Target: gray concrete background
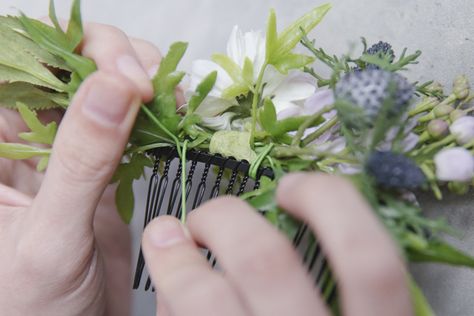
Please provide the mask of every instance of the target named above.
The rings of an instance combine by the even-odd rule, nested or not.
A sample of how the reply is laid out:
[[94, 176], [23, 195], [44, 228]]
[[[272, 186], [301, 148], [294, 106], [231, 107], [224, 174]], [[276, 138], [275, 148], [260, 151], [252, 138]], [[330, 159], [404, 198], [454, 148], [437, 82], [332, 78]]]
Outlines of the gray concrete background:
[[[343, 53], [363, 35], [372, 43], [381, 39], [391, 42], [397, 50], [406, 46], [411, 51], [421, 49], [423, 54], [415, 71], [408, 73], [412, 80], [428, 80], [434, 78], [448, 86], [457, 74], [464, 73], [474, 82], [474, 8], [472, 0], [333, 0], [334, 8], [314, 33], [319, 44], [326, 48], [328, 52]], [[311, 8], [323, 2], [306, 0], [261, 0], [257, 1], [247, 0], [234, 1], [228, 0], [165, 0], [159, 1], [145, 0], [125, 1], [103, 0], [83, 0], [83, 12], [86, 20], [111, 24], [120, 27], [130, 35], [152, 41], [164, 51], [175, 40], [190, 41], [190, 46], [183, 64], [183, 69], [188, 69], [192, 60], [198, 58], [206, 58], [213, 52], [224, 51], [227, 38], [233, 25], [238, 23], [244, 30], [263, 29], [269, 8], [276, 8], [280, 27], [287, 24]], [[474, 303], [472, 299], [474, 288], [474, 272], [466, 269], [458, 269], [434, 265], [414, 267], [417, 279], [421, 281], [429, 299], [438, 315], [461, 316], [474, 315]], [[448, 221], [464, 233], [462, 240], [452, 240], [458, 245], [474, 255], [474, 214], [472, 195], [464, 198], [451, 197], [440, 203], [427, 197], [422, 199], [427, 213], [434, 216], [446, 216]], [[47, 15], [47, 0], [1, 0], [0, 13], [14, 13], [17, 7], [32, 16]], [[152, 315], [154, 299], [150, 293], [135, 293], [135, 304], [134, 315]], [[137, 245], [142, 217], [136, 215], [132, 227]], [[61, 16], [66, 17], [70, 1], [55, 1]], [[139, 195], [144, 196], [146, 191], [144, 183], [135, 187]], [[142, 209], [142, 205], [138, 205], [137, 210]]]

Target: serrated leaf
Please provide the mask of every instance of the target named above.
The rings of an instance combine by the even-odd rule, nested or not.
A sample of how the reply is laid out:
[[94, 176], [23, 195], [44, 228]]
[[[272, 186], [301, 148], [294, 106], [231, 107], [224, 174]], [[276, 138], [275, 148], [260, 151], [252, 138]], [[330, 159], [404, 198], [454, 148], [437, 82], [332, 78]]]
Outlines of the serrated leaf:
[[176, 42], [171, 45], [169, 50], [165, 57], [161, 60], [159, 69], [152, 81], [155, 92], [161, 91], [161, 90], [166, 84], [166, 79], [168, 75], [176, 70], [178, 65], [185, 53], [187, 48], [188, 44], [184, 42]]
[[306, 14], [301, 17], [289, 26], [282, 31], [278, 36], [278, 40], [274, 52], [270, 58], [269, 62], [271, 63], [277, 60], [283, 56], [291, 52], [291, 51], [298, 43], [302, 38], [303, 34], [302, 30], [307, 34], [315, 27], [318, 25], [330, 9], [332, 5], [328, 4], [324, 4], [315, 8]]
[[57, 78], [31, 54], [26, 51], [10, 32], [6, 32], [5, 35], [0, 37], [0, 65], [2, 68], [0, 71], [0, 81], [5, 81], [9, 82], [18, 81], [23, 81], [43, 86], [59, 91], [65, 91], [66, 85]]
[[274, 52], [278, 40], [277, 27], [276, 14], [274, 9], [271, 9], [268, 19], [267, 23], [266, 40], [266, 61], [270, 61]]
[[316, 58], [306, 55], [289, 53], [285, 55], [277, 60], [272, 64], [279, 72], [283, 74], [287, 74], [289, 70], [294, 69], [301, 69], [306, 66], [314, 62]]
[[29, 142], [36, 143], [51, 145], [53, 144], [57, 129], [57, 122], [52, 122], [44, 126], [37, 117], [37, 113], [29, 109], [26, 105], [19, 103], [17, 107], [20, 114], [27, 126], [30, 128], [31, 132], [20, 133], [19, 136], [22, 139]]
[[45, 156], [50, 154], [50, 150], [46, 149], [39, 148], [32, 146], [23, 144], [15, 143], [0, 143], [0, 157], [10, 159], [16, 160], [29, 159], [35, 157], [41, 156]]
[[29, 109], [36, 110], [43, 110], [55, 108], [63, 108], [67, 107], [69, 100], [68, 95], [61, 93], [53, 93], [44, 91], [31, 84], [22, 82], [15, 82], [13, 83], [8, 83], [0, 84], [0, 107], [4, 107], [12, 109], [16, 109], [17, 103], [20, 102], [26, 105]]
[[207, 96], [214, 86], [217, 78], [217, 71], [213, 71], [204, 78], [198, 85], [195, 92], [188, 102], [188, 110], [187, 114], [192, 114], [201, 104]]

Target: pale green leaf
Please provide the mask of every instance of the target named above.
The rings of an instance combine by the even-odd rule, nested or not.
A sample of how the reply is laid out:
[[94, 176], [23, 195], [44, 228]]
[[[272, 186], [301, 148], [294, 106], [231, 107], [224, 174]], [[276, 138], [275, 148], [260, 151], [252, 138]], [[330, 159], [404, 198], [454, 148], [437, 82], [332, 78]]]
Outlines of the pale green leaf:
[[248, 86], [252, 86], [254, 82], [254, 69], [252, 61], [247, 57], [245, 59], [243, 68], [242, 73], [243, 78], [245, 82]]
[[[57, 93], [47, 92], [38, 88], [31, 84], [20, 82], [15, 82], [13, 83], [8, 83], [0, 84], [0, 107], [4, 107], [12, 109], [16, 108], [18, 102], [25, 104], [28, 108], [36, 110], [42, 110], [56, 108], [63, 108], [67, 107], [69, 100], [68, 95], [61, 93]], [[0, 71], [1, 73], [1, 66]]]
[[117, 208], [119, 214], [122, 220], [127, 224], [129, 224], [133, 216], [134, 204], [135, 200], [133, 190], [133, 181], [120, 181], [117, 187], [115, 195], [115, 201]]
[[188, 102], [188, 110], [187, 115], [193, 113], [201, 104], [207, 96], [214, 86], [217, 78], [217, 71], [213, 71], [204, 78], [199, 84], [196, 88], [195, 92]]
[[155, 93], [161, 91], [166, 84], [167, 78], [169, 74], [176, 71], [178, 65], [185, 53], [187, 48], [188, 44], [184, 42], [176, 42], [171, 45], [169, 50], [165, 57], [161, 61], [160, 66], [157, 73], [152, 81], [154, 87]]
[[294, 69], [301, 69], [306, 66], [314, 62], [315, 58], [307, 55], [289, 53], [281, 57], [277, 60], [273, 62], [273, 66], [282, 74], [287, 74], [288, 71]]
[[235, 63], [231, 58], [226, 55], [222, 54], [213, 54], [212, 57], [212, 61], [213, 61], [224, 69], [232, 79], [235, 82], [243, 82], [244, 80], [243, 81], [242, 71], [238, 64]]
[[38, 172], [42, 172], [43, 171], [47, 168], [49, 161], [49, 156], [43, 156], [39, 161], [36, 168]]
[[[72, 48], [75, 50], [82, 40], [83, 36], [83, 27], [82, 23], [81, 10], [80, 6], [81, 4], [80, 0], [74, 0], [72, 4], [71, 13], [70, 15], [68, 27], [66, 32], [66, 36]], [[54, 0], [50, 0], [51, 2]]]
[[[31, 54], [24, 49], [19, 42], [15, 41], [10, 32], [6, 32], [5, 36], [0, 36], [0, 65], [3, 68], [0, 72], [0, 81], [6, 81], [10, 82], [15, 81], [24, 81], [44, 86], [59, 91], [65, 91], [66, 85], [55, 76]], [[18, 78], [22, 78], [24, 80], [18, 80]]]
[[315, 8], [297, 20], [285, 29], [279, 34], [277, 43], [275, 51], [270, 62], [274, 61], [287, 54], [296, 46], [301, 39], [303, 35], [302, 30], [306, 33], [308, 33], [321, 22], [324, 17], [331, 8], [331, 4], [325, 4]]
[[257, 156], [255, 152], [251, 149], [250, 144], [250, 133], [246, 132], [234, 131], [218, 131], [213, 134], [210, 143], [209, 148], [210, 154], [220, 154], [226, 157], [233, 157], [238, 160], [246, 160], [251, 163], [255, 160]]
[[413, 310], [415, 316], [433, 316], [435, 315], [425, 296], [422, 291], [415, 282], [410, 275], [408, 280], [411, 299], [412, 300]]
[[0, 157], [4, 158], [17, 160], [20, 159], [29, 159], [35, 157], [42, 156], [46, 156], [50, 154], [51, 150], [49, 149], [43, 149], [28, 145], [16, 143], [0, 143]]
[[57, 17], [54, 2], [54, 0], [50, 0], [49, 5], [49, 17], [55, 28], [58, 32], [64, 33], [61, 27]]
[[264, 104], [263, 106], [259, 111], [259, 120], [261, 125], [263, 129], [271, 134], [277, 120], [277, 115], [275, 107], [271, 99], [267, 98], [264, 100]]
[[277, 24], [275, 10], [271, 9], [267, 24], [266, 41], [266, 60], [269, 61], [271, 60], [278, 40], [277, 28]]
[[36, 143], [51, 145], [53, 144], [57, 129], [57, 122], [52, 122], [44, 126], [37, 117], [37, 113], [31, 110], [24, 104], [18, 103], [17, 107], [20, 114], [27, 126], [30, 128], [31, 132], [20, 133], [19, 136], [22, 139], [29, 142]]
[[227, 99], [232, 99], [238, 96], [242, 95], [246, 95], [248, 92], [248, 86], [242, 83], [234, 83], [234, 84], [230, 86], [223, 90], [222, 94], [222, 98]]

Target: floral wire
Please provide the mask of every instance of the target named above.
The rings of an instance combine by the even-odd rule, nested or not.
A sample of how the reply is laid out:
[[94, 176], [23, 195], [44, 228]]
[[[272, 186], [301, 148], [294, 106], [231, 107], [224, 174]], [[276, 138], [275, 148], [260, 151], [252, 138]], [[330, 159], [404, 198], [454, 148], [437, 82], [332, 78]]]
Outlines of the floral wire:
[[181, 176], [181, 221], [184, 225], [186, 222], [186, 217], [187, 213], [186, 208], [186, 155], [188, 140], [185, 140], [183, 144], [181, 156], [182, 171]]
[[274, 145], [275, 144], [271, 143], [265, 147], [261, 153], [257, 156], [256, 160], [252, 163], [250, 168], [249, 171], [249, 176], [254, 179], [256, 178], [258, 169], [260, 168], [260, 166], [265, 159], [271, 151], [273, 149]]

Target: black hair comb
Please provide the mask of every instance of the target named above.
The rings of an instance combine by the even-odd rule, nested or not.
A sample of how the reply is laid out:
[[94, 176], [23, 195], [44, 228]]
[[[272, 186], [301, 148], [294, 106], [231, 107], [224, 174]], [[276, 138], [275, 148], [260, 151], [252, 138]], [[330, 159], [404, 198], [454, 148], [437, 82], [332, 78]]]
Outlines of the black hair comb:
[[[212, 155], [208, 153], [189, 149], [186, 153], [186, 180], [185, 184], [186, 202], [186, 209], [190, 212], [206, 201], [221, 195], [233, 195], [238, 196], [246, 192], [258, 189], [262, 177], [275, 178], [271, 168], [260, 168], [257, 173], [256, 179], [251, 179], [249, 175], [250, 164], [246, 161], [241, 161], [231, 158], [225, 158], [219, 155]], [[183, 169], [177, 150], [173, 147], [164, 147], [152, 150], [148, 153], [155, 159], [152, 175], [149, 182], [144, 223], [144, 227], [154, 218], [161, 215], [169, 215], [181, 218], [181, 180]], [[303, 262], [314, 277], [317, 285], [321, 290], [324, 298], [329, 302], [334, 296], [336, 287], [326, 260], [322, 253], [321, 248], [306, 225], [302, 224], [293, 237], [293, 246], [301, 253]], [[145, 272], [145, 263], [143, 254], [140, 248], [133, 283], [133, 289], [139, 289], [143, 278], [145, 282], [144, 291], [154, 290], [149, 276]], [[204, 252], [208, 260], [214, 268], [217, 263], [216, 259], [209, 250]]]

